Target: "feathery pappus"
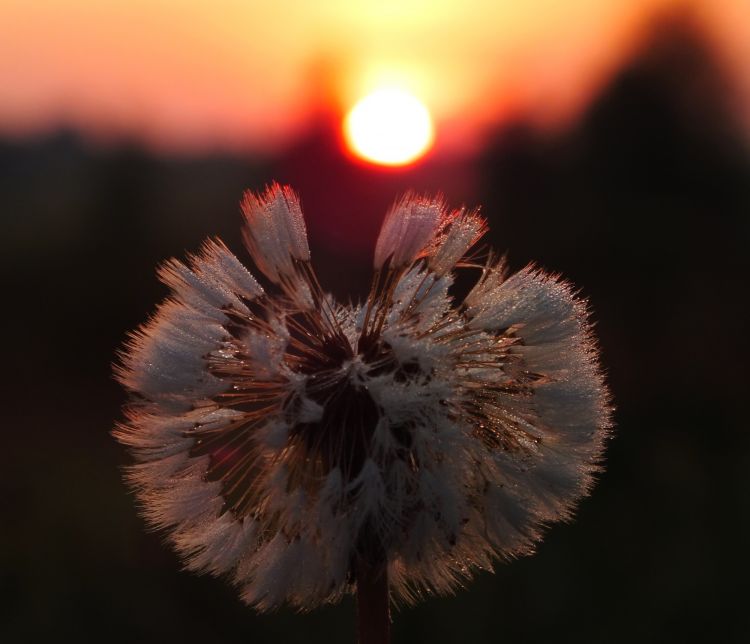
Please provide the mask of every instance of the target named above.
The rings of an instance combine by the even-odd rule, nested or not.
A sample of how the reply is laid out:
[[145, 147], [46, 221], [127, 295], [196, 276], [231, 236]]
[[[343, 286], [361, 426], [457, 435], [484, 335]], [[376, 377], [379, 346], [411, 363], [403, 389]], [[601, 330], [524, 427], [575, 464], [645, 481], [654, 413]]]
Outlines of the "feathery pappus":
[[[340, 305], [322, 290], [313, 271], [300, 202], [290, 188], [273, 185], [263, 195], [245, 194], [243, 236], [253, 262], [265, 279], [263, 287], [221, 241], [210, 240], [184, 263], [171, 259], [158, 273], [172, 293], [128, 342], [115, 369], [118, 379], [133, 395], [115, 435], [136, 458], [127, 475], [149, 524], [164, 531], [190, 570], [228, 576], [247, 603], [265, 611], [286, 602], [303, 610], [334, 601], [355, 588], [358, 566], [383, 571], [393, 599], [413, 602], [426, 593], [444, 593], [494, 562], [530, 553], [544, 526], [569, 517], [576, 502], [588, 492], [599, 466], [610, 419], [609, 395], [601, 372], [586, 305], [567, 282], [531, 266], [509, 276], [501, 259], [478, 260], [469, 255], [486, 230], [486, 222], [475, 210], [450, 210], [442, 201], [412, 196], [404, 197], [387, 213], [375, 248], [373, 282], [367, 299], [359, 305]], [[479, 278], [467, 295], [457, 301], [450, 290], [457, 270], [475, 271]]]

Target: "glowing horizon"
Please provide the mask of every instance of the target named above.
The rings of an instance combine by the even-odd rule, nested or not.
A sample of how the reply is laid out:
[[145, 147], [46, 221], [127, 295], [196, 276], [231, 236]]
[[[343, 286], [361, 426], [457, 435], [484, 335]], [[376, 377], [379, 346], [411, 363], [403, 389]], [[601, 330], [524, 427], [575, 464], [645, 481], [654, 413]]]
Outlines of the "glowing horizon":
[[740, 0], [573, 0], [567, 4], [554, 0], [520, 3], [473, 0], [388, 0], [378, 3], [350, 0], [304, 3], [287, 0], [247, 3], [219, 0], [210, 6], [189, 0], [114, 0], [104, 4], [89, 0], [50, 0], [44, 3], [5, 0], [0, 7], [0, 133], [21, 135], [69, 125], [95, 138], [135, 137], [159, 149], [176, 150], [223, 148], [276, 149], [289, 141], [322, 109], [340, 118], [355, 101], [381, 85], [407, 85], [429, 106], [442, 147], [471, 146], [485, 127], [519, 114], [537, 124], [554, 127], [575, 117], [616, 68], [627, 59], [655, 15], [676, 6], [690, 6], [715, 39], [739, 81], [741, 98], [750, 113], [750, 21], [741, 20]]

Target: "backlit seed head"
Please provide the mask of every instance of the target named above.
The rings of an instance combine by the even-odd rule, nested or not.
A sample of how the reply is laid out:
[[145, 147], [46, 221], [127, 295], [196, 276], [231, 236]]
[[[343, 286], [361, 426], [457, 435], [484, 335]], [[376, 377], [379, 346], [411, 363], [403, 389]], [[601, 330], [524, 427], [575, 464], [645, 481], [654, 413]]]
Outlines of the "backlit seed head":
[[[393, 596], [411, 602], [425, 592], [447, 592], [477, 569], [490, 569], [495, 561], [530, 553], [544, 525], [569, 517], [576, 502], [589, 490], [610, 421], [610, 408], [584, 303], [567, 283], [530, 266], [509, 277], [500, 261], [479, 262], [467, 256], [487, 227], [476, 211], [450, 211], [442, 201], [407, 196], [387, 214], [376, 247], [372, 288], [362, 305], [339, 305], [321, 289], [312, 269], [301, 208], [291, 189], [274, 186], [261, 196], [248, 193], [243, 202], [245, 242], [255, 263], [269, 281], [265, 289], [220, 241], [209, 241], [184, 263], [172, 259], [158, 273], [172, 293], [148, 322], [132, 334], [115, 372], [134, 396], [115, 435], [137, 459], [127, 474], [150, 524], [164, 530], [190, 569], [230, 576], [247, 602], [265, 610], [287, 602], [304, 609], [336, 600], [352, 589], [356, 566], [387, 567]], [[456, 302], [449, 292], [458, 269], [478, 271], [478, 281], [466, 297]]]

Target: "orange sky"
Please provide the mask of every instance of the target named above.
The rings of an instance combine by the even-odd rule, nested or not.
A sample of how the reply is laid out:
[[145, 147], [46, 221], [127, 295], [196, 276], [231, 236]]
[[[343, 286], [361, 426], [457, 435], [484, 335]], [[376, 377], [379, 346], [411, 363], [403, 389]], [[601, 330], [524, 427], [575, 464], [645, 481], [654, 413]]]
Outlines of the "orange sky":
[[[484, 125], [518, 109], [542, 124], [557, 124], [575, 113], [631, 49], [656, 10], [682, 3], [678, 0], [455, 0], [307, 1], [191, 0], [0, 0], [0, 133], [23, 134], [68, 123], [94, 136], [134, 135], [161, 149], [269, 148], [289, 139], [309, 118], [312, 104], [323, 99], [345, 109], [368, 89], [383, 81], [404, 85], [425, 101], [437, 120], [438, 143], [447, 147], [473, 140]], [[705, 23], [719, 35], [724, 54], [741, 79], [750, 79], [750, 2], [746, 0], [693, 0]], [[750, 82], [739, 85], [750, 114]]]

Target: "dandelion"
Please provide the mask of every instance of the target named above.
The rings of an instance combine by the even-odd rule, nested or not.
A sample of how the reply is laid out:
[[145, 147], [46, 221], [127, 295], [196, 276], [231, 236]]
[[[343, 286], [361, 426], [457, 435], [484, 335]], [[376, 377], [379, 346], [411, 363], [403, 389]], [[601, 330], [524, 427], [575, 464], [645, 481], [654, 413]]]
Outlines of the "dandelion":
[[[304, 611], [357, 590], [363, 641], [386, 640], [388, 599], [410, 603], [430, 593], [447, 593], [478, 570], [491, 570], [494, 562], [530, 553], [544, 526], [569, 517], [576, 502], [588, 492], [598, 468], [611, 412], [585, 305], [569, 284], [532, 266], [509, 276], [503, 261], [491, 256], [481, 263], [470, 253], [486, 230], [486, 222], [475, 210], [451, 210], [441, 201], [407, 195], [388, 212], [375, 248], [373, 285], [363, 305], [340, 305], [322, 290], [313, 271], [300, 204], [292, 190], [274, 185], [262, 196], [247, 193], [242, 203], [245, 242], [265, 286], [218, 240], [209, 241], [185, 263], [169, 260], [158, 273], [172, 293], [148, 322], [132, 335], [116, 368], [117, 377], [133, 395], [115, 435], [137, 459], [127, 473], [149, 525], [164, 530], [189, 569], [230, 577], [247, 603], [265, 611], [286, 602]], [[457, 270], [475, 271], [479, 278], [465, 297], [456, 299], [451, 288]]]

